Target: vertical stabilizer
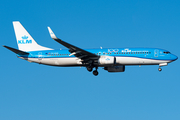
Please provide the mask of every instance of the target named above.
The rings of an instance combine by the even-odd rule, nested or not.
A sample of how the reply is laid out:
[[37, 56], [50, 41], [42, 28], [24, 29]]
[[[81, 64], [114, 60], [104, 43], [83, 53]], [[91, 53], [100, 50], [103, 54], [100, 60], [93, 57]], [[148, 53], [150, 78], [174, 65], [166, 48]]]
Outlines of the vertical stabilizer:
[[53, 50], [49, 48], [48, 48], [38, 45], [34, 39], [32, 37], [21, 24], [19, 21], [14, 21], [13, 24], [14, 29], [15, 33], [18, 46], [19, 50], [26, 51], [32, 51], [47, 50]]

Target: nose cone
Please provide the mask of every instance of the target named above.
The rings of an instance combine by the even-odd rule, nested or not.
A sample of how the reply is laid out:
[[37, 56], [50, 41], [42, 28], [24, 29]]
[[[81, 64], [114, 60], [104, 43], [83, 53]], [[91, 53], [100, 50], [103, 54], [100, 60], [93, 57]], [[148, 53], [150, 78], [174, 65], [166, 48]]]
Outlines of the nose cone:
[[173, 62], [174, 61], [178, 59], [179, 58], [175, 55], [172, 55]]

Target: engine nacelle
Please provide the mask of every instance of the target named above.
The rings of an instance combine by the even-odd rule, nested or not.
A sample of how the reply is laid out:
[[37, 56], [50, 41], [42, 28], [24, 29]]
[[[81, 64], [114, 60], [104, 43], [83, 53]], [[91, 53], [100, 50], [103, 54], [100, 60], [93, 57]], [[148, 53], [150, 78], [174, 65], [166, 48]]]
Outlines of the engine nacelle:
[[105, 67], [103, 68], [109, 72], [124, 72], [125, 70], [125, 66], [123, 65], [121, 66], [115, 66]]
[[98, 61], [99, 64], [103, 65], [107, 65], [108, 64], [112, 65], [116, 63], [116, 58], [115, 57], [107, 56], [101, 56]]

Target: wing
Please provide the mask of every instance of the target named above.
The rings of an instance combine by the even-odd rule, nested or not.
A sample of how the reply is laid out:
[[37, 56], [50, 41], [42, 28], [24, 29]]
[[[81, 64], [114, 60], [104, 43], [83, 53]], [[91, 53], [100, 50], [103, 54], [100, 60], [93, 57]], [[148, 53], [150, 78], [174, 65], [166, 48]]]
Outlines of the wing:
[[64, 46], [68, 48], [70, 53], [72, 53], [68, 56], [72, 56], [73, 55], [82, 60], [82, 62], [88, 62], [94, 60], [96, 60], [100, 57], [97, 55], [82, 49], [66, 42], [56, 37], [54, 33], [53, 32], [49, 26], [48, 28], [49, 32], [52, 39], [53, 39]]

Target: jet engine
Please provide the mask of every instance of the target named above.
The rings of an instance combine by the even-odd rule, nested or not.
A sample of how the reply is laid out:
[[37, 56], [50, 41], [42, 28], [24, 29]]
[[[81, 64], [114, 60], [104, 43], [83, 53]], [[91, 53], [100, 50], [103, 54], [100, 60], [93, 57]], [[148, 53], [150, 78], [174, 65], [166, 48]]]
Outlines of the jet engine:
[[115, 66], [105, 67], [103, 68], [109, 72], [124, 72], [125, 70], [125, 66], [123, 65], [119, 66]]
[[108, 64], [112, 65], [116, 63], [116, 58], [115, 57], [107, 56], [101, 56], [98, 61], [99, 64], [103, 65], [107, 65]]

